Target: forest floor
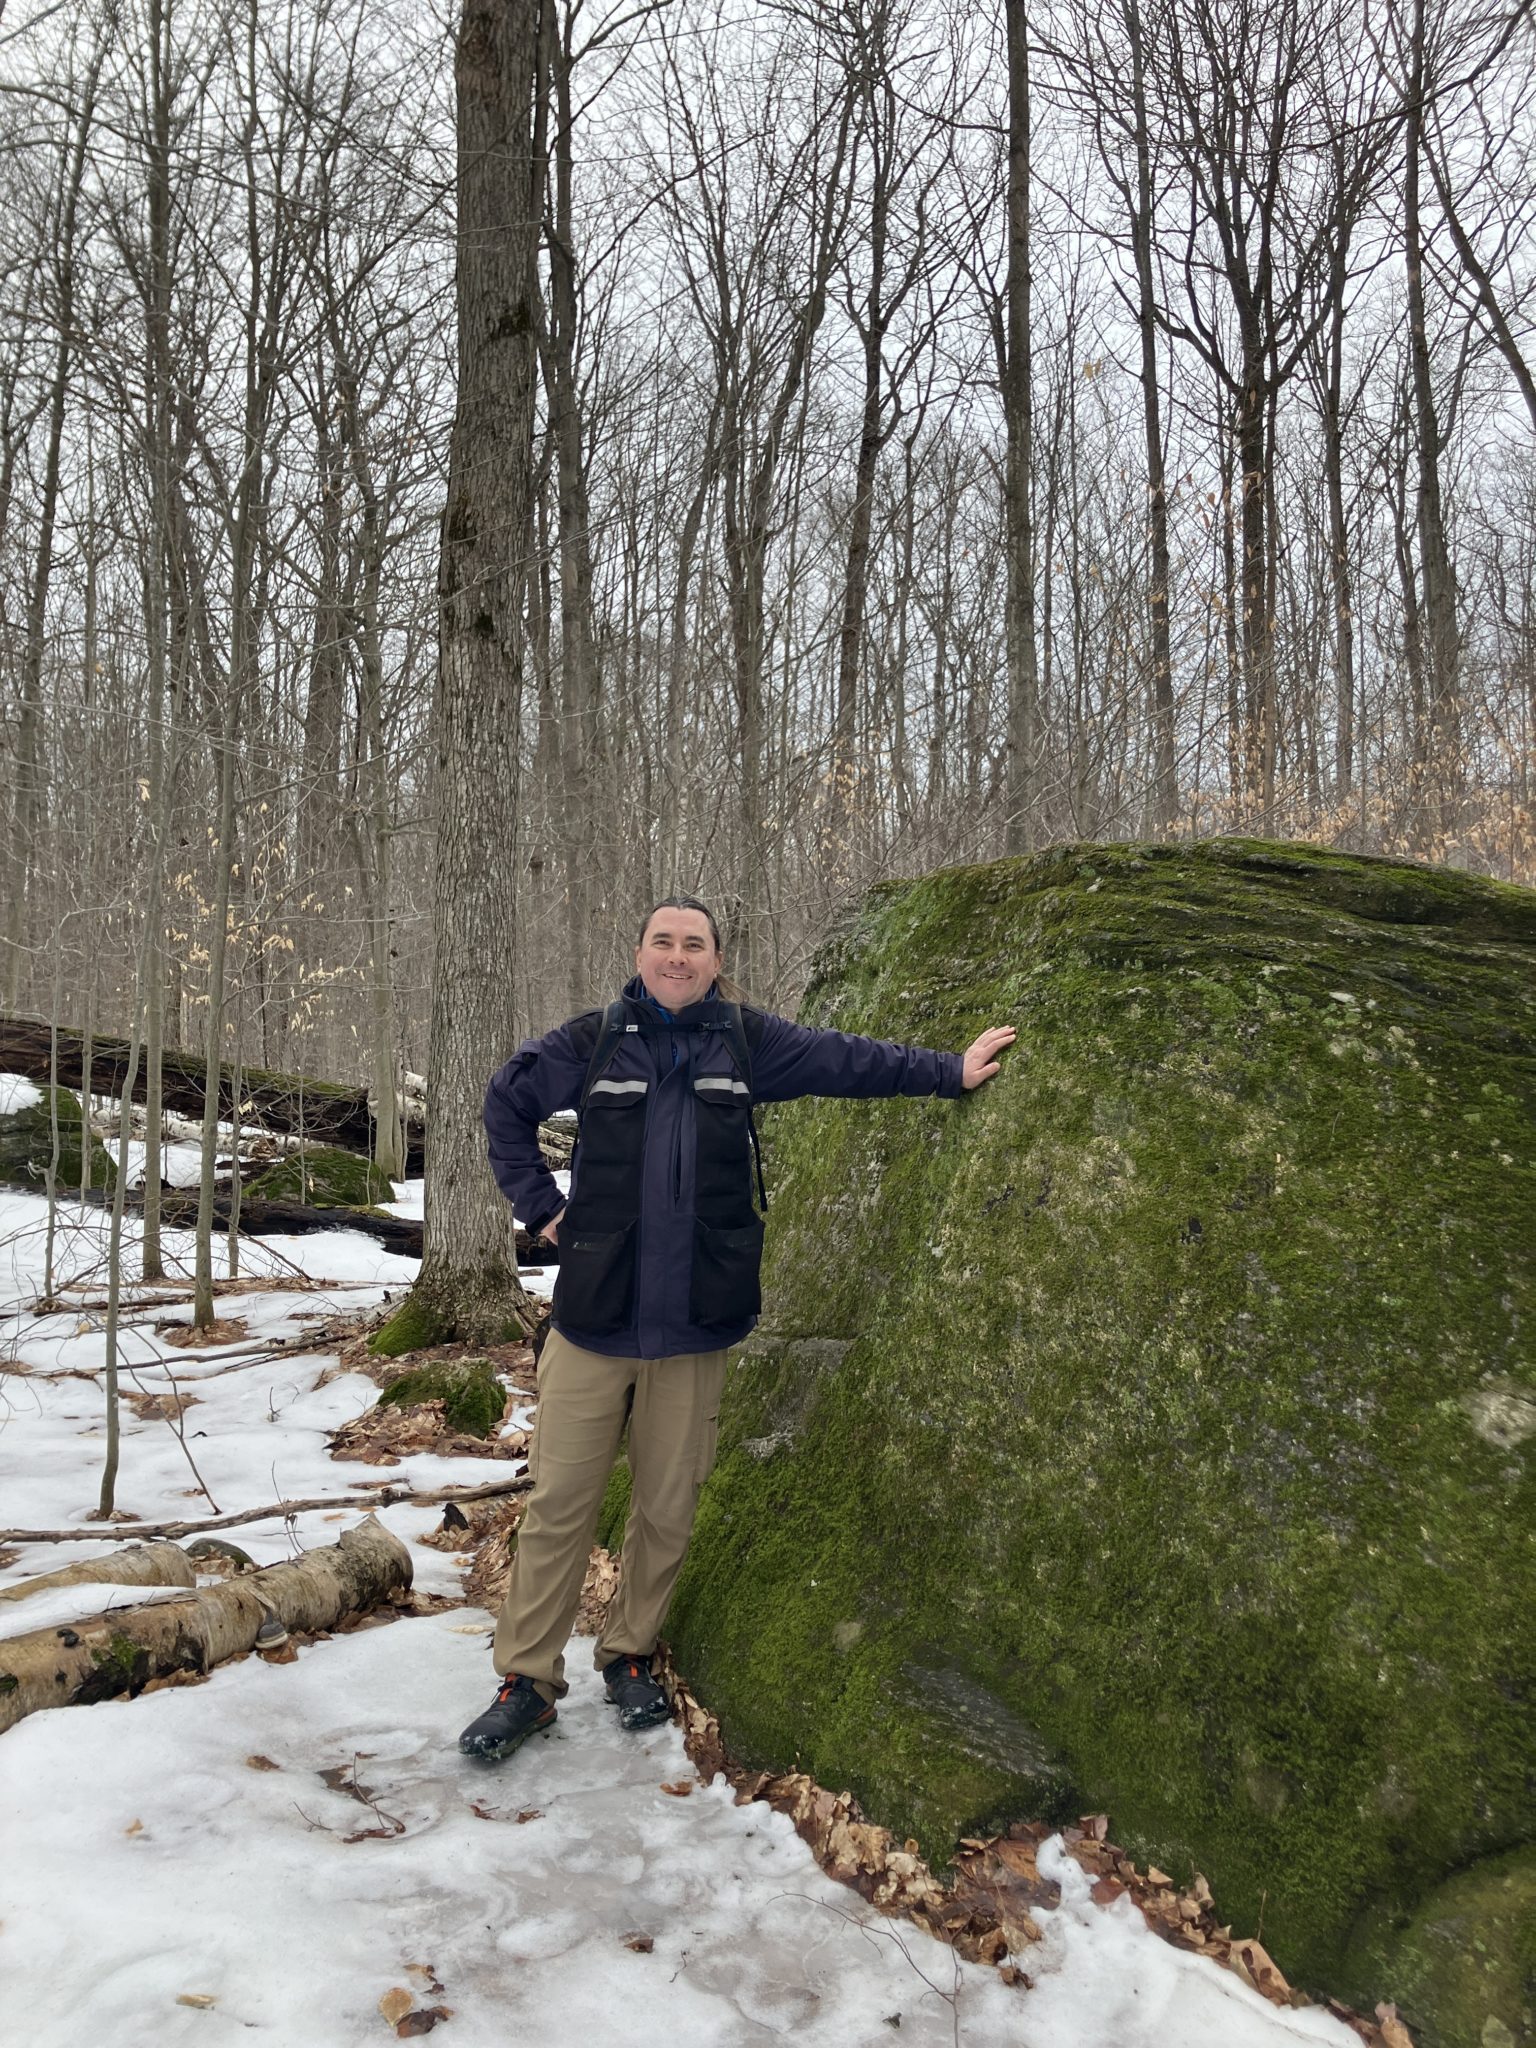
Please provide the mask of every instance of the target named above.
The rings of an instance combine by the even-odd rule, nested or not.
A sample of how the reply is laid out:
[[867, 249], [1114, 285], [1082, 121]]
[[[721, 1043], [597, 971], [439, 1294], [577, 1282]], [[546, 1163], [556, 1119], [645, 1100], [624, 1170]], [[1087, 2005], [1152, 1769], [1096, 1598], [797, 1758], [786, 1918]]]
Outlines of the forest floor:
[[[890, 2040], [952, 2048], [1356, 2048], [1357, 2035], [1323, 2011], [1277, 2009], [1227, 1971], [1154, 1938], [1130, 1898], [1094, 1905], [1086, 1876], [1052, 1839], [1038, 1865], [1063, 1888], [1059, 1910], [1036, 1912], [1043, 1938], [1019, 1958], [1033, 1986], [1011, 1985], [826, 1877], [785, 1816], [699, 1779], [675, 1726], [622, 1735], [580, 1640], [557, 1727], [496, 1768], [460, 1758], [456, 1733], [490, 1699], [489, 1616], [463, 1604], [303, 1644], [288, 1663], [247, 1656], [198, 1681], [125, 1700], [34, 1714], [0, 1737], [0, 1837], [5, 1843], [0, 1955], [7, 2014], [33, 2048], [105, 2039], [129, 2048], [219, 2048], [261, 2033], [289, 2048], [347, 2048], [444, 2026], [461, 2048], [630, 2034], [677, 2048], [879, 2048]], [[124, 1340], [124, 1395], [182, 1391], [189, 1451], [223, 1512], [403, 1480], [422, 1489], [508, 1477], [507, 1459], [408, 1453], [392, 1468], [333, 1459], [327, 1440], [377, 1398], [367, 1376], [337, 1369], [336, 1323], [409, 1284], [416, 1265], [353, 1233], [242, 1241], [243, 1286], [223, 1292], [218, 1313], [239, 1338], [189, 1353], [166, 1327], [190, 1318], [189, 1295], [138, 1310]], [[55, 1263], [76, 1307], [39, 1316], [46, 1205], [0, 1189], [0, 1526], [82, 1527], [96, 1499], [103, 1453], [101, 1300], [107, 1218], [67, 1207]], [[124, 1409], [118, 1508], [146, 1522], [211, 1514], [173, 1429], [148, 1405]], [[428, 1544], [441, 1511], [401, 1502], [379, 1516], [411, 1551], [417, 1591], [462, 1601], [462, 1559]], [[358, 1514], [325, 1508], [229, 1532], [260, 1565], [333, 1540]], [[99, 1541], [16, 1545], [0, 1559], [0, 1585], [114, 1548], [105, 1529]], [[190, 1234], [166, 1233], [167, 1269], [191, 1260]], [[420, 1213], [420, 1183], [398, 1187], [400, 1213]], [[532, 1399], [516, 1404], [503, 1431], [527, 1429]], [[288, 1340], [278, 1354], [248, 1350], [254, 1339]]]

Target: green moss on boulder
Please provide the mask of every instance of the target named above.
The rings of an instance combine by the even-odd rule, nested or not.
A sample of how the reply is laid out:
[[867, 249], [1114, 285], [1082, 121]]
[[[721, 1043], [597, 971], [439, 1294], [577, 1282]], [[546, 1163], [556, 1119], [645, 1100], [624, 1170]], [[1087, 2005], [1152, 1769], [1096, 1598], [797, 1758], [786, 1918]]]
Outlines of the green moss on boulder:
[[1536, 1849], [1527, 1847], [1461, 1871], [1431, 1893], [1411, 1915], [1382, 1908], [1368, 1915], [1357, 1931], [1345, 1970], [1363, 2002], [1371, 1986], [1391, 1981], [1395, 2002], [1409, 2023], [1418, 2048], [1529, 2048], [1536, 2040]]
[[486, 1359], [467, 1359], [434, 1363], [408, 1371], [395, 1380], [380, 1395], [378, 1406], [409, 1406], [440, 1399], [445, 1403], [445, 1420], [451, 1429], [480, 1438], [488, 1437], [500, 1424], [506, 1405], [506, 1393]]
[[999, 1078], [963, 1101], [801, 1102], [772, 1113], [767, 1131], [772, 1197], [764, 1320], [729, 1374], [718, 1461], [669, 1623], [679, 1660], [741, 1754], [765, 1765], [798, 1762], [942, 1861], [960, 1835], [1004, 1818], [1109, 1809], [1118, 1839], [1171, 1872], [1208, 1875], [1225, 1918], [1262, 1936], [1296, 1981], [1341, 1986], [1351, 1933], [1374, 1910], [1411, 1915], [1453, 1871], [1532, 1840], [1533, 1553], [1536, 894], [1474, 877], [1293, 846], [1223, 840], [1186, 847], [1085, 847], [879, 887], [819, 963], [802, 1020], [958, 1050], [993, 1022], [1020, 1027]]
[[[40, 1188], [45, 1185], [45, 1170], [52, 1153], [50, 1091], [44, 1086], [36, 1103], [0, 1116], [0, 1181]], [[57, 1104], [60, 1145], [56, 1184], [62, 1194], [79, 1186], [81, 1177], [82, 1115], [78, 1096], [61, 1086], [52, 1092]], [[90, 1185], [99, 1189], [112, 1186], [116, 1166], [106, 1147], [96, 1138], [90, 1137]]]
[[298, 1202], [317, 1207], [347, 1206], [362, 1207], [390, 1202], [395, 1198], [391, 1181], [377, 1166], [360, 1154], [333, 1147], [308, 1146], [301, 1157], [297, 1152], [285, 1156], [248, 1184], [245, 1192], [256, 1198]]

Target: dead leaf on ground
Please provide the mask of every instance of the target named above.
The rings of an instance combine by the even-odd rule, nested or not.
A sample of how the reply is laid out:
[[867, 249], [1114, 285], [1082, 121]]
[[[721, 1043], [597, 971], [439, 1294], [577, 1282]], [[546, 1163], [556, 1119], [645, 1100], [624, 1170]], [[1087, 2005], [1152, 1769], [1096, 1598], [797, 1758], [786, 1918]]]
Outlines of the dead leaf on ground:
[[164, 1690], [208, 1683], [213, 1672], [199, 1672], [186, 1669], [177, 1669], [156, 1675], [148, 1679], [140, 1691], [146, 1694]]
[[181, 1412], [198, 1402], [199, 1396], [186, 1391], [180, 1394], [124, 1392], [122, 1397], [132, 1408], [139, 1420], [148, 1422], [163, 1421], [174, 1423], [179, 1420]]
[[249, 1756], [245, 1759], [247, 1767], [260, 1771], [278, 1771], [282, 1767], [264, 1754], [257, 1753]]
[[133, 1837], [143, 1832], [144, 1826], [142, 1819], [136, 1817], [124, 1830], [125, 1837]]
[[623, 1945], [628, 1949], [637, 1953], [651, 1953], [654, 1948], [654, 1936], [638, 1931], [632, 1931], [622, 1937]]
[[1414, 2048], [1411, 2035], [1399, 2017], [1394, 2004], [1378, 2004], [1375, 2010], [1381, 2033], [1382, 2048]]
[[426, 1979], [426, 1988], [431, 1992], [439, 1992], [444, 1988], [435, 1971], [435, 1967], [429, 1963], [409, 1962], [405, 1966], [408, 1973]]
[[1094, 1903], [1106, 1906], [1125, 1894], [1126, 1887], [1117, 1877], [1105, 1876], [1098, 1879], [1091, 1887], [1090, 1895]]
[[395, 2026], [415, 2005], [414, 1993], [404, 1987], [392, 1987], [383, 1994], [378, 2003], [378, 2009], [390, 2026]]
[[395, 2031], [397, 2038], [412, 2038], [430, 2033], [439, 2023], [452, 2017], [452, 2009], [442, 2005], [436, 2005], [429, 2007], [419, 2008], [403, 2016], [396, 2025]]
[[530, 1808], [519, 1811], [515, 1817], [518, 1824], [525, 1824], [543, 1817], [543, 1811], [535, 1808]]
[[177, 1996], [176, 2001], [178, 2005], [200, 2010], [208, 2010], [216, 2007], [217, 1999], [214, 1994], [184, 1993]]
[[693, 1787], [692, 1781], [678, 1781], [676, 1782], [663, 1782], [660, 1787], [663, 1793], [679, 1798], [690, 1797]]

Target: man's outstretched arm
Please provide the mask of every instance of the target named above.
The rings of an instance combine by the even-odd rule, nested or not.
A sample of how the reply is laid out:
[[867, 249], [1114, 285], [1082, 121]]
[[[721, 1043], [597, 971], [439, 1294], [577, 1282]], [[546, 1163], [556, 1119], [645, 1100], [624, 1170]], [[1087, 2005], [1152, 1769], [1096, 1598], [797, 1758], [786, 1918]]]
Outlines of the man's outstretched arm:
[[759, 1046], [753, 1057], [753, 1093], [759, 1101], [787, 1100], [806, 1095], [859, 1097], [938, 1096], [955, 1098], [999, 1072], [998, 1053], [1017, 1036], [1012, 1027], [994, 1027], [983, 1033], [963, 1055], [830, 1030], [815, 1030], [768, 1014]]

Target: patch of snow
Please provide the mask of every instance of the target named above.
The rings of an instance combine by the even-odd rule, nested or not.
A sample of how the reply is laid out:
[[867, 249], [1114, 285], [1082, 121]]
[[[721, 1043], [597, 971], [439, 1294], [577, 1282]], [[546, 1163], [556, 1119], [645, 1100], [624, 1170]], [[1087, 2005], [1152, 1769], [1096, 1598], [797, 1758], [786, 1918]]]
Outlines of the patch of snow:
[[33, 1106], [42, 1100], [42, 1091], [30, 1079], [12, 1074], [0, 1074], [0, 1115], [12, 1114]]

